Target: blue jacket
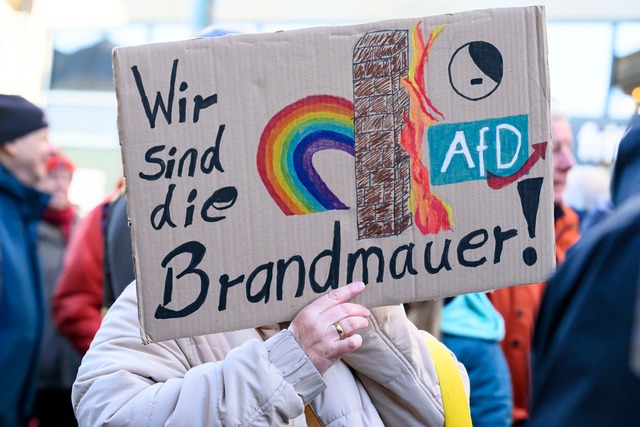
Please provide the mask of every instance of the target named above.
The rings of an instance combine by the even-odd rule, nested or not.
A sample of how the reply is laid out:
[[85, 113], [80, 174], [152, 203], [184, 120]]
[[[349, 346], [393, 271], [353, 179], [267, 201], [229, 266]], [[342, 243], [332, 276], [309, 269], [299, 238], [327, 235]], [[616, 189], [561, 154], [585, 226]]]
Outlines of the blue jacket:
[[475, 427], [507, 427], [511, 425], [512, 399], [511, 380], [507, 363], [499, 343], [505, 335], [504, 320], [491, 303], [485, 293], [474, 293], [455, 296], [443, 307], [441, 321], [442, 341], [466, 367], [470, 383], [470, 407], [472, 422]]
[[40, 337], [42, 332], [43, 308], [40, 272], [37, 258], [36, 243], [37, 224], [48, 201], [48, 196], [22, 184], [0, 164], [0, 372], [0, 427], [24, 425], [31, 409], [36, 384]]
[[570, 250], [564, 263], [549, 283], [540, 309], [533, 345], [533, 383], [531, 427], [544, 426], [625, 426], [640, 425], [640, 375], [632, 370], [632, 334], [637, 295], [640, 290], [640, 116], [636, 116], [620, 144], [612, 182], [612, 200], [616, 208], [595, 226]]

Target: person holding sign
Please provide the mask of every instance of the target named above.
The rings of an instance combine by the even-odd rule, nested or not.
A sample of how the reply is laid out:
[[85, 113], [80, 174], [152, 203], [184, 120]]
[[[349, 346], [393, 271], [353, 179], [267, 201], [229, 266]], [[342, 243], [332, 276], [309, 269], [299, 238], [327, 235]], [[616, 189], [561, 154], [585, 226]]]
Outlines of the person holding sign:
[[68, 194], [75, 170], [75, 166], [70, 158], [59, 152], [54, 152], [47, 163], [48, 174], [38, 189], [52, 196], [39, 226], [37, 249], [42, 268], [44, 307], [44, 327], [40, 357], [38, 387], [33, 416], [38, 422], [38, 427], [78, 427], [70, 402], [71, 390], [82, 357], [64, 336], [56, 329], [50, 306], [56, 283], [62, 269], [63, 261], [69, 240], [73, 233], [78, 220], [77, 209], [69, 199]]
[[[227, 425], [304, 426], [314, 417], [323, 425], [344, 426], [419, 425], [424, 426], [444, 426], [443, 402], [438, 379], [427, 341], [434, 338], [413, 326], [406, 317], [402, 306], [384, 307], [369, 309], [349, 301], [366, 290], [364, 283], [356, 282], [331, 291], [304, 307], [284, 330], [277, 325], [173, 340], [143, 345], [140, 336], [135, 285], [129, 286], [109, 310], [80, 368], [74, 387], [72, 399], [80, 425], [101, 425], [108, 422], [114, 425]], [[463, 366], [457, 365], [468, 396], [468, 378]]]

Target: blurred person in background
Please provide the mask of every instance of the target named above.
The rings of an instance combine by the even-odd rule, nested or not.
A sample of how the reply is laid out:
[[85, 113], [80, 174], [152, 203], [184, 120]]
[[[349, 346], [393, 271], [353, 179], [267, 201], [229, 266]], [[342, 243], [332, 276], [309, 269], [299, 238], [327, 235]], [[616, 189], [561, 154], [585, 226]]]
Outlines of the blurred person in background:
[[47, 163], [51, 150], [48, 139], [48, 124], [43, 110], [20, 96], [0, 95], [0, 343], [0, 426], [25, 426], [31, 414], [35, 395], [43, 322], [43, 302], [41, 276], [36, 244], [38, 223], [50, 197], [35, 188], [47, 176]]
[[57, 331], [54, 324], [50, 307], [54, 286], [62, 268], [64, 254], [74, 225], [78, 218], [76, 209], [68, 199], [68, 193], [75, 167], [71, 160], [59, 153], [54, 153], [47, 163], [48, 175], [39, 187], [44, 192], [52, 196], [42, 218], [38, 231], [38, 255], [42, 266], [43, 278], [44, 311], [45, 315], [39, 370], [38, 389], [34, 413], [40, 427], [54, 427], [77, 426], [71, 403], [71, 388], [81, 361], [80, 355], [72, 346], [68, 340]]
[[132, 250], [132, 244], [128, 219], [124, 184], [106, 208], [103, 227], [104, 241], [104, 286], [103, 306], [108, 309], [129, 284], [135, 279]]
[[[530, 395], [531, 387], [531, 348], [534, 332], [534, 326], [546, 284], [542, 283], [514, 286], [497, 290], [489, 294], [489, 298], [505, 321], [505, 336], [501, 344], [510, 370], [513, 395], [513, 426], [525, 426], [528, 420], [531, 403]], [[556, 261], [559, 266], [564, 261], [567, 251], [579, 238], [579, 219], [577, 214], [562, 201], [569, 170], [576, 164], [572, 149], [573, 137], [572, 130], [567, 119], [554, 103], [551, 113], [551, 124], [554, 200], [554, 221], [556, 248]]]
[[[637, 369], [638, 346], [633, 344], [634, 315], [638, 315], [636, 304], [640, 280], [640, 115], [635, 115], [620, 144], [613, 171], [611, 199], [615, 208], [597, 224], [570, 250], [565, 262], [549, 282], [540, 309], [533, 345], [533, 378], [532, 409], [530, 427], [545, 426], [640, 426], [640, 373]], [[635, 321], [640, 323], [640, 316]]]
[[504, 320], [491, 303], [486, 293], [470, 293], [445, 299], [441, 315], [441, 327], [442, 341], [455, 355], [468, 371], [470, 386], [470, 397], [469, 402], [473, 427], [507, 427], [511, 425], [513, 405], [511, 379], [508, 365], [500, 345], [505, 333]]
[[80, 354], [84, 355], [89, 348], [90, 344], [99, 328], [103, 317], [103, 294], [104, 272], [103, 268], [104, 246], [104, 238], [103, 231], [105, 211], [114, 195], [110, 195], [95, 207], [80, 221], [71, 237], [63, 262], [63, 267], [54, 290], [52, 301], [53, 318], [56, 326], [61, 333], [66, 336]]

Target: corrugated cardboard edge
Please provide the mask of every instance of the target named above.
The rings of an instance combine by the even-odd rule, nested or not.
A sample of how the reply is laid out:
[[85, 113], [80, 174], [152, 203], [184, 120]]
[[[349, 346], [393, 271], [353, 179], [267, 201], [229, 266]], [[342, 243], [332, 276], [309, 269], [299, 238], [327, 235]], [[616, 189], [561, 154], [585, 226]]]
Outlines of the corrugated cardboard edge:
[[[542, 49], [537, 50], [542, 57], [538, 57], [538, 62], [545, 65], [540, 70], [543, 75], [541, 76], [541, 80], [546, 88], [545, 92], [547, 112], [547, 129], [549, 129], [548, 138], [550, 144], [551, 158], [552, 154], [551, 122], [550, 121], [552, 112], [551, 107], [550, 78], [548, 63], [548, 41], [546, 25], [546, 11], [545, 6], [539, 5], [534, 7], [540, 12], [536, 14], [537, 19], [536, 24], [536, 30], [542, 43]], [[554, 254], [556, 250], [556, 240], [554, 230], [552, 238]], [[550, 275], [557, 269], [557, 264], [554, 256], [553, 263], [554, 265]], [[553, 212], [549, 212], [550, 218], [552, 224], [555, 223]], [[553, 183], [551, 183], [552, 189], [553, 191]], [[551, 172], [553, 175], [553, 167]]]
[[[120, 125], [121, 121], [120, 119], [122, 112], [122, 105], [119, 90], [116, 81], [119, 77], [119, 68], [118, 64], [119, 60], [119, 48], [115, 47], [112, 51], [112, 60], [113, 76], [117, 105], [117, 117], [118, 137], [119, 143], [122, 152], [122, 142], [125, 138], [124, 131]], [[139, 249], [138, 242], [140, 241], [136, 237], [136, 230], [135, 225], [131, 220], [132, 217], [130, 212], [131, 208], [129, 203], [126, 203], [127, 219], [129, 224], [132, 246], [133, 266], [136, 279], [140, 270], [136, 256]], [[144, 313], [144, 308], [143, 304], [137, 304], [138, 308], [138, 319], [140, 326], [140, 334], [143, 344], [148, 344], [154, 342], [154, 338], [146, 333], [143, 325]], [[122, 155], [123, 176], [125, 180], [125, 198], [129, 195], [126, 187], [126, 163], [127, 159]], [[136, 280], [135, 286], [138, 295], [142, 294], [140, 281]]]
[[[552, 113], [551, 108], [550, 77], [548, 63], [548, 42], [546, 26], [546, 10], [544, 5], [537, 5], [526, 8], [535, 10], [534, 17], [536, 19], [535, 28], [538, 37], [532, 39], [538, 41], [542, 44], [535, 50], [539, 56], [537, 62], [541, 65], [539, 68], [540, 75], [539, 86], [544, 89], [544, 94], [547, 114], [541, 114], [547, 121], [547, 126], [548, 132], [547, 137], [549, 154], [549, 166], [551, 169], [551, 177], [553, 177], [552, 157], [553, 143], [551, 133], [551, 117]], [[553, 247], [554, 254], [556, 250], [556, 243], [554, 227], [548, 231], [552, 234], [550, 237]], [[555, 257], [552, 260], [553, 264], [549, 276], [553, 274], [558, 266]], [[555, 224], [553, 209], [548, 214], [550, 223]], [[553, 180], [546, 185], [550, 185], [553, 194]]]

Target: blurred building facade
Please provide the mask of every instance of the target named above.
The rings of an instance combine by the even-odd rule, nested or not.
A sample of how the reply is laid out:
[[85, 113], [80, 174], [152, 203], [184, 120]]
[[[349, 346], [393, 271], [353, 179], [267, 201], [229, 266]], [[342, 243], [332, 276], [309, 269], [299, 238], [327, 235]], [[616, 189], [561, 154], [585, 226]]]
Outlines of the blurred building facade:
[[[45, 107], [50, 118], [52, 143], [74, 159], [79, 168], [70, 197], [86, 211], [114, 188], [122, 173], [122, 165], [118, 140], [116, 103], [111, 72], [111, 49], [115, 46], [126, 46], [191, 38], [209, 24], [245, 32], [266, 32], [324, 25], [342, 25], [387, 19], [436, 15], [478, 8], [478, 3], [471, 0], [454, 0], [447, 2], [428, 2], [417, 0], [327, 0], [320, 2], [309, 0], [104, 0], [0, 0], [0, 92], [20, 94]], [[549, 61], [552, 93], [571, 120], [576, 136], [575, 152], [580, 164], [608, 167], [626, 123], [640, 100], [640, 89], [632, 96], [633, 89], [640, 86], [640, 70], [636, 82], [628, 69], [637, 69], [630, 58], [640, 50], [640, 3], [636, 0], [611, 0], [606, 2], [589, 0], [538, 1], [546, 6], [548, 21]], [[529, 1], [511, 0], [488, 0], [482, 3], [482, 8], [530, 5]]]

